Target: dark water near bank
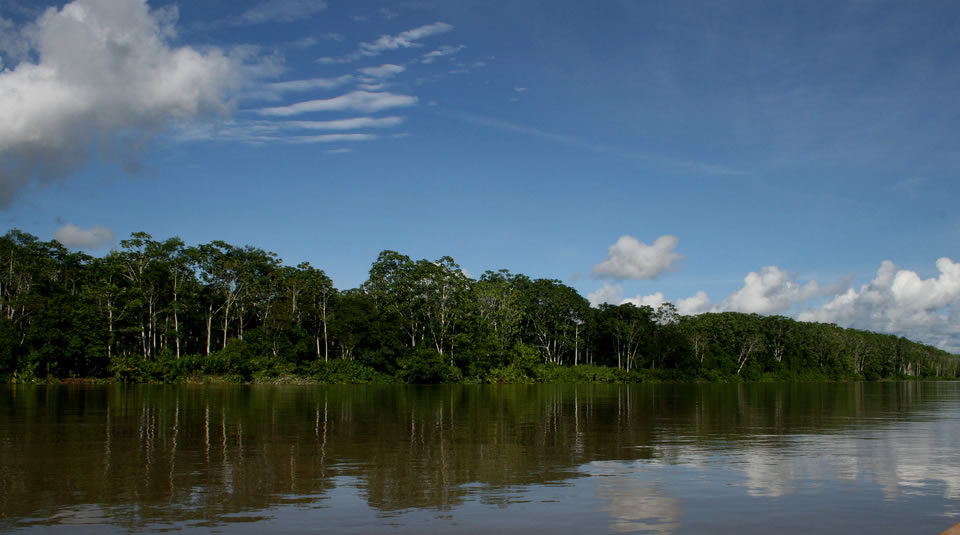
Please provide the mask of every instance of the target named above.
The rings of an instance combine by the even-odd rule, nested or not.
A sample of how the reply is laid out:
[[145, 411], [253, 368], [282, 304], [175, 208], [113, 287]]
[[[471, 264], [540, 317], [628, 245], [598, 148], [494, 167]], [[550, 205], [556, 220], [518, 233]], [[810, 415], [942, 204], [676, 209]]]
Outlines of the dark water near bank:
[[122, 386], [0, 387], [0, 531], [95, 533], [103, 532], [346, 533], [478, 533], [490, 531], [536, 533], [857, 533], [936, 534], [960, 520], [960, 383], [885, 383], [879, 384], [366, 387]]

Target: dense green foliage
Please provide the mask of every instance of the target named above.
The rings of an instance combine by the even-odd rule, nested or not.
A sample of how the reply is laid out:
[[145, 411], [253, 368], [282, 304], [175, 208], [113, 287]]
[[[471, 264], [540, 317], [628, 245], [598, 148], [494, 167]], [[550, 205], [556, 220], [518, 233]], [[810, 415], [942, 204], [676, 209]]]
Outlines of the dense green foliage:
[[655, 309], [628, 304], [593, 308], [573, 289], [555, 280], [533, 279], [504, 270], [485, 272], [477, 281], [466, 277], [452, 258], [415, 261], [391, 250], [380, 253], [361, 288], [339, 291], [322, 271], [307, 263], [287, 267], [273, 254], [251, 246], [239, 247], [219, 241], [188, 248], [178, 237], [156, 242], [146, 233], [135, 233], [103, 259], [69, 251], [56, 241], [46, 242], [14, 229], [0, 239], [0, 377], [20, 381], [75, 377], [108, 378], [124, 381], [172, 382], [209, 376], [229, 381], [285, 381], [303, 378], [325, 383], [577, 382], [872, 379], [899, 377], [957, 377], [958, 356], [895, 336], [752, 314], [722, 313], [680, 316], [670, 303]]

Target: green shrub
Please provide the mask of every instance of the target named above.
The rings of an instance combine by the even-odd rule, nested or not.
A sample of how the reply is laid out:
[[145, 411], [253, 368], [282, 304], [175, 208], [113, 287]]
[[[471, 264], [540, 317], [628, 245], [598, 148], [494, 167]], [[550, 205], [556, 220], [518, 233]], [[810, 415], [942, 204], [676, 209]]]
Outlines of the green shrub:
[[432, 348], [426, 347], [419, 347], [411, 354], [399, 360], [399, 369], [396, 377], [406, 384], [439, 384], [458, 383], [462, 381], [462, 374], [459, 369], [454, 366], [449, 365], [449, 357], [440, 354]]
[[393, 378], [359, 362], [351, 360], [336, 359], [328, 361], [317, 360], [301, 367], [301, 372], [319, 382], [325, 384], [381, 384], [395, 382]]

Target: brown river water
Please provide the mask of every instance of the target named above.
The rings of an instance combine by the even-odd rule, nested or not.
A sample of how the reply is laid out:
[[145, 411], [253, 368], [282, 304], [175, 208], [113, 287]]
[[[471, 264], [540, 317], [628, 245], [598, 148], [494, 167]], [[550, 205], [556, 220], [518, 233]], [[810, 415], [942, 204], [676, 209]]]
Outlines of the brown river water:
[[409, 386], [0, 386], [0, 531], [32, 533], [439, 533], [614, 533], [701, 534], [706, 533], [935, 534], [960, 521], [960, 382], [706, 385]]

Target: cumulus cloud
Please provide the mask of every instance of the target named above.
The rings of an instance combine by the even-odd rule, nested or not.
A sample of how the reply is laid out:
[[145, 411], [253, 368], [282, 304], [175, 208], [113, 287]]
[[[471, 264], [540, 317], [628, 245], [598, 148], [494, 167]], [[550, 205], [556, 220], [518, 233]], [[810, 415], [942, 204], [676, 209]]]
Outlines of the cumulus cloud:
[[[768, 315], [794, 312], [806, 302], [825, 297], [830, 298], [825, 303], [804, 309], [794, 316], [801, 321], [834, 323], [842, 326], [904, 336], [954, 352], [960, 352], [960, 263], [945, 257], [936, 260], [937, 276], [923, 278], [914, 271], [899, 268], [891, 261], [882, 262], [872, 280], [858, 288], [851, 287], [848, 279], [824, 286], [814, 280], [801, 284], [775, 266], [768, 266], [744, 276], [744, 284], [720, 303], [711, 303], [709, 296], [701, 290], [691, 297], [676, 300], [674, 304], [681, 315], [694, 315], [706, 312], [738, 312]], [[667, 301], [663, 292], [624, 298], [622, 285], [606, 284], [601, 288], [587, 295], [590, 305], [631, 303], [655, 308]]]
[[644, 296], [640, 295], [632, 298], [623, 299], [622, 303], [630, 303], [639, 307], [646, 306], [655, 309], [666, 302], [663, 292], [657, 292], [653, 294]]
[[684, 315], [695, 315], [708, 311], [710, 300], [707, 293], [703, 291], [697, 291], [695, 295], [688, 298], [683, 298], [676, 301], [675, 305], [679, 314]]
[[775, 266], [764, 266], [759, 273], [751, 271], [744, 279], [744, 286], [734, 292], [719, 306], [720, 310], [754, 313], [766, 315], [783, 313], [795, 304], [804, 302], [812, 298], [835, 293], [832, 288], [822, 289], [816, 281], [811, 281], [801, 286], [792, 280], [787, 272], [779, 269]]
[[[823, 287], [816, 280], [801, 284], [797, 282], [785, 271], [773, 266], [765, 266], [758, 272], [750, 272], [744, 278], [744, 284], [720, 303], [712, 304], [706, 292], [699, 291], [693, 296], [677, 300], [675, 304], [679, 313], [686, 315], [693, 315], [705, 312], [731, 312], [754, 313], [764, 315], [782, 314], [794, 307], [815, 298], [835, 295], [845, 290], [848, 286], [848, 281], [843, 281]], [[633, 299], [649, 299], [655, 296], [646, 296]], [[657, 295], [662, 301], [662, 293]]]
[[405, 31], [395, 35], [382, 35], [376, 40], [372, 42], [362, 42], [356, 51], [340, 58], [324, 57], [316, 60], [320, 63], [349, 63], [367, 57], [377, 56], [386, 51], [410, 48], [423, 47], [418, 41], [431, 36], [448, 32], [454, 29], [453, 25], [443, 22], [436, 22]]
[[84, 229], [72, 224], [67, 224], [55, 231], [54, 238], [66, 247], [78, 249], [99, 249], [108, 246], [115, 242], [115, 232], [109, 228], [99, 225], [94, 225], [88, 229]]
[[604, 286], [597, 290], [587, 295], [587, 299], [591, 306], [598, 307], [602, 304], [621, 304], [622, 300], [623, 289], [621, 285], [614, 285], [604, 284]]
[[[595, 308], [604, 303], [617, 305], [629, 303], [639, 306], [648, 306], [655, 309], [668, 301], [663, 293], [659, 291], [648, 295], [640, 294], [631, 298], [624, 298], [622, 285], [615, 285], [605, 284], [601, 288], [587, 295], [588, 302]], [[678, 299], [674, 304], [679, 314], [684, 315], [696, 315], [711, 310], [709, 297], [704, 291], [698, 291], [694, 296]]]
[[803, 311], [797, 317], [803, 321], [831, 322], [850, 327], [897, 334], [935, 345], [954, 352], [960, 351], [960, 264], [945, 257], [937, 260], [936, 266], [939, 273], [936, 277], [923, 279], [916, 272], [899, 268], [891, 261], [883, 261], [872, 280], [858, 289], [851, 288], [835, 297], [820, 307]]
[[0, 174], [0, 206], [7, 205], [24, 186], [31, 182], [48, 183], [76, 171], [86, 162], [94, 148], [111, 155], [123, 155], [173, 121], [187, 121], [209, 113], [224, 113], [228, 108], [228, 94], [243, 78], [242, 66], [219, 49], [196, 50], [190, 47], [175, 48], [169, 44], [175, 33], [176, 10], [170, 9], [151, 11], [142, 0], [76, 0], [59, 9], [51, 8], [16, 36], [13, 45], [29, 49], [31, 59], [21, 59], [17, 65], [0, 72]]
[[364, 113], [372, 113], [391, 108], [412, 106], [419, 100], [414, 96], [393, 94], [388, 92], [372, 92], [360, 90], [329, 99], [320, 99], [301, 102], [286, 106], [264, 108], [257, 111], [259, 114], [267, 116], [289, 116], [312, 112], [331, 111], [356, 111]]
[[259, 24], [271, 22], [291, 22], [309, 17], [327, 8], [326, 2], [322, 0], [266, 0], [244, 11], [237, 20], [237, 24]]
[[628, 235], [624, 235], [618, 239], [616, 243], [609, 247], [607, 259], [601, 263], [594, 266], [592, 271], [594, 278], [625, 279], [654, 279], [659, 275], [665, 272], [675, 270], [679, 261], [683, 258], [680, 254], [673, 252], [677, 245], [677, 237], [670, 235], [665, 235], [656, 239], [653, 245], [647, 245]]
[[17, 26], [13, 21], [4, 18], [0, 15], [0, 70], [4, 66], [3, 61], [5, 56], [8, 63], [17, 62], [27, 57], [30, 47], [27, 41], [23, 39]]

